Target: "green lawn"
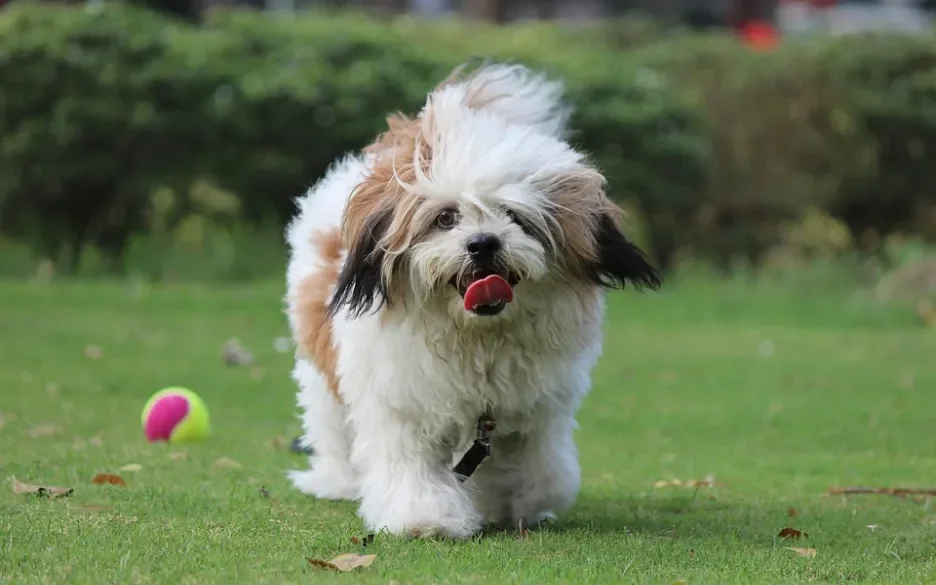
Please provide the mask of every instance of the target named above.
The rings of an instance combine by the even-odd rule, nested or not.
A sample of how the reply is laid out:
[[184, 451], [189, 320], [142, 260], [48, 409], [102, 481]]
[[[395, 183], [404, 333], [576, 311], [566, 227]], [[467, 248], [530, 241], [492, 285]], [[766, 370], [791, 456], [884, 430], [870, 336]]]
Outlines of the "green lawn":
[[[125, 284], [0, 284], [0, 476], [8, 485], [0, 489], [0, 583], [187, 583], [196, 584], [361, 582], [368, 583], [661, 583], [936, 583], [936, 505], [920, 499], [873, 495], [844, 497], [825, 494], [832, 485], [936, 487], [936, 331], [918, 327], [911, 311], [879, 306], [857, 294], [821, 284], [715, 284], [700, 280], [674, 283], [657, 295], [614, 294], [609, 309], [605, 355], [594, 375], [595, 389], [581, 411], [579, 439], [584, 477], [578, 505], [552, 526], [525, 534], [495, 534], [475, 542], [405, 541], [379, 535], [366, 551], [378, 556], [372, 566], [344, 575], [310, 567], [305, 557], [323, 559], [365, 549], [351, 539], [362, 534], [353, 504], [317, 502], [290, 489], [282, 472], [304, 463], [283, 444], [298, 431], [289, 355], [274, 350], [274, 338], [286, 334], [278, 283], [233, 287], [144, 287]], [[182, 449], [146, 443], [139, 423], [140, 410], [151, 391], [178, 383], [200, 392], [211, 409], [215, 434], [208, 443]], [[219, 347], [228, 337], [238, 337], [256, 356], [255, 367], [229, 367], [219, 359]], [[10, 479], [75, 488], [72, 497], [55, 499], [13, 494]], [[702, 479], [711, 474], [720, 485], [710, 488], [654, 487], [660, 479]], [[121, 474], [127, 487], [93, 485], [90, 478], [99, 472]], [[806, 531], [808, 539], [777, 538], [784, 526]], [[803, 558], [785, 547], [815, 548], [815, 558]], [[223, 456], [237, 461], [241, 469], [212, 465]], [[101, 347], [99, 360], [85, 356], [89, 344]], [[120, 471], [126, 464], [139, 464], [139, 471]]]

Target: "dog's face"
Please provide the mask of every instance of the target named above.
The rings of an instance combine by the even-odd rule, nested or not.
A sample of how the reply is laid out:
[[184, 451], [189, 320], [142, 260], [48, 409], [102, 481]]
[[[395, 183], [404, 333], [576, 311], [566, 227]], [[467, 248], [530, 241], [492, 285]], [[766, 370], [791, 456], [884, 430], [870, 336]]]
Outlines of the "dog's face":
[[383, 305], [415, 310], [438, 305], [451, 315], [468, 317], [468, 323], [510, 318], [510, 303], [523, 304], [525, 291], [559, 282], [611, 287], [632, 284], [657, 288], [661, 278], [642, 252], [621, 232], [619, 209], [606, 197], [604, 177], [563, 139], [533, 124], [518, 123], [491, 106], [491, 83], [473, 88], [470, 83], [445, 86], [433, 93], [418, 118], [391, 117], [388, 130], [369, 150], [371, 172], [352, 195], [345, 211], [342, 234], [348, 257], [332, 298], [331, 311], [347, 306], [352, 317]]

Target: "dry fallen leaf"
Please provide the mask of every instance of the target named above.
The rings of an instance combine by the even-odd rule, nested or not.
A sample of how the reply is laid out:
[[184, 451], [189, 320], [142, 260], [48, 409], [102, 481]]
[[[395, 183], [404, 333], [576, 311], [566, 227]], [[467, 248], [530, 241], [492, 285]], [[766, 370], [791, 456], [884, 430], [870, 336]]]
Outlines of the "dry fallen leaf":
[[795, 508], [791, 507], [789, 507], [787, 511], [788, 517], [793, 518], [797, 516], [797, 512]]
[[797, 529], [787, 527], [782, 529], [778, 535], [778, 537], [783, 538], [790, 538], [794, 539], [802, 537], [808, 537], [808, 534]]
[[84, 513], [99, 513], [110, 509], [106, 506], [102, 505], [81, 505], [74, 508], [76, 511]]
[[242, 469], [243, 467], [240, 463], [230, 458], [226, 457], [222, 457], [213, 462], [213, 467], [219, 469]]
[[171, 460], [175, 461], [184, 460], [188, 458], [188, 456], [186, 452], [174, 452], [169, 455]]
[[34, 494], [40, 496], [63, 497], [69, 496], [74, 492], [73, 488], [68, 488], [52, 486], [42, 486], [24, 483], [19, 481], [15, 478], [12, 478], [12, 489], [14, 494]]
[[96, 360], [101, 359], [103, 355], [103, 351], [101, 347], [96, 345], [87, 345], [84, 349], [84, 353], [85, 357], [89, 359]]
[[717, 482], [716, 482], [713, 475], [708, 475], [703, 479], [691, 480], [687, 481], [685, 485], [688, 487], [698, 488], [709, 487], [720, 487], [723, 485]]
[[142, 465], [135, 463], [130, 463], [132, 464], [127, 464], [119, 468], [121, 471], [132, 472], [137, 472], [142, 470]]
[[224, 343], [221, 350], [222, 360], [226, 365], [239, 366], [251, 365], [254, 360], [253, 355], [245, 348], [241, 344], [239, 340], [235, 338], [231, 338]]
[[118, 475], [101, 473], [94, 476], [91, 481], [93, 484], [104, 485], [106, 484], [126, 487], [126, 482]]
[[275, 450], [279, 450], [285, 448], [289, 442], [282, 436], [275, 436], [267, 441], [267, 445], [271, 448]]
[[359, 567], [366, 567], [371, 565], [376, 558], [376, 555], [359, 555], [355, 553], [346, 553], [334, 558], [330, 561], [324, 561], [307, 557], [309, 564], [315, 567], [324, 568], [347, 572]]
[[31, 428], [28, 433], [31, 438], [36, 438], [47, 437], [59, 434], [62, 430], [56, 425], [46, 423], [48, 424], [40, 424]]
[[803, 548], [787, 547], [783, 547], [794, 552], [798, 555], [803, 557], [812, 558], [816, 556], [816, 548]]

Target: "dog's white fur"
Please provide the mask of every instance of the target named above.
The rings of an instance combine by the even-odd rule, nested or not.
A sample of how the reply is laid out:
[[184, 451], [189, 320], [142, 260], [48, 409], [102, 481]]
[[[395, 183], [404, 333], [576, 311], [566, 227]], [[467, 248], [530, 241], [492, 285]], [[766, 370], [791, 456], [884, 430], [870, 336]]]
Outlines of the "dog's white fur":
[[[409, 535], [440, 534], [457, 538], [469, 537], [486, 524], [533, 526], [574, 504], [580, 485], [580, 471], [574, 438], [576, 409], [590, 388], [590, 372], [601, 354], [603, 299], [600, 285], [573, 277], [556, 263], [555, 250], [564, 244], [530, 236], [503, 213], [505, 204], [520, 211], [543, 232], [562, 240], [554, 224], [555, 213], [578, 213], [575, 209], [550, 209], [549, 188], [570, 174], [590, 172], [584, 158], [563, 139], [568, 111], [560, 105], [561, 85], [518, 66], [494, 65], [483, 68], [466, 81], [444, 85], [430, 94], [422, 115], [433, 122], [424, 124], [424, 139], [431, 143], [433, 160], [404, 188], [427, 200], [449, 198], [459, 206], [459, 224], [413, 243], [408, 249], [402, 287], [406, 297], [379, 311], [356, 316], [340, 306], [332, 319], [340, 400], [329, 391], [325, 373], [306, 356], [298, 355], [293, 375], [298, 385], [305, 444], [314, 448], [308, 469], [289, 473], [296, 488], [317, 498], [358, 500], [361, 516], [369, 529]], [[299, 330], [301, 283], [327, 262], [313, 243], [311, 234], [340, 228], [351, 193], [365, 180], [376, 158], [371, 154], [356, 154], [339, 161], [298, 203], [299, 212], [286, 233], [291, 251], [287, 280], [290, 326]], [[480, 316], [464, 310], [461, 296], [447, 280], [465, 269], [465, 238], [480, 231], [496, 234], [504, 243], [505, 261], [521, 278], [513, 300], [499, 316]], [[479, 415], [487, 409], [496, 417], [491, 456], [464, 484], [450, 470], [471, 443]]]

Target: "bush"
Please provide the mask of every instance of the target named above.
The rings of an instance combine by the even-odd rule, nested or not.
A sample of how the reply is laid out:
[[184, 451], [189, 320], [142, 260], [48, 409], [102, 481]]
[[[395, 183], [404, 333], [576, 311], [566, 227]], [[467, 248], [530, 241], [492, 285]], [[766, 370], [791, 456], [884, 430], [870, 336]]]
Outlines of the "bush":
[[849, 114], [851, 124], [862, 129], [869, 139], [864, 171], [852, 176], [843, 184], [830, 208], [834, 214], [844, 219], [857, 236], [872, 236], [871, 242], [878, 242], [887, 234], [899, 231], [921, 232], [929, 238], [936, 238], [936, 225], [922, 221], [936, 204], [936, 37], [880, 34], [845, 37], [825, 47], [819, 55], [831, 79], [848, 90], [844, 107]]
[[[530, 27], [511, 35], [483, 26], [433, 28], [405, 19], [392, 26], [353, 16], [311, 16], [290, 20], [273, 19], [253, 12], [226, 11], [213, 14], [200, 29], [124, 6], [108, 5], [96, 11], [58, 6], [24, 4], [0, 11], [0, 126], [3, 154], [0, 164], [0, 228], [7, 234], [34, 238], [44, 253], [54, 256], [64, 245], [73, 264], [87, 244], [99, 247], [118, 263], [132, 234], [145, 229], [153, 191], [163, 186], [184, 194], [196, 180], [207, 180], [238, 196], [243, 220], [259, 225], [274, 216], [281, 225], [292, 212], [292, 199], [322, 174], [337, 156], [365, 145], [384, 127], [386, 114], [396, 110], [415, 112], [425, 100], [425, 92], [481, 45], [493, 58], [515, 58], [565, 74], [578, 109], [576, 141], [607, 166], [614, 192], [689, 197], [704, 181], [700, 142], [691, 109], [658, 88], [640, 83], [636, 68], [587, 50], [567, 51], [560, 39], [564, 33], [553, 27]], [[190, 214], [188, 201], [183, 196], [168, 219], [170, 229]], [[656, 172], [675, 167], [681, 172]]]
[[[6, 237], [29, 241], [44, 255], [77, 264], [85, 247], [98, 248], [110, 269], [123, 267], [128, 249], [142, 250], [140, 235], [194, 233], [249, 234], [271, 224], [280, 229], [293, 210], [292, 201], [343, 153], [360, 148], [384, 127], [388, 111], [417, 111], [429, 90], [456, 65], [477, 56], [516, 61], [565, 77], [575, 110], [573, 142], [591, 154], [608, 176], [613, 194], [638, 212], [651, 251], [663, 268], [687, 251], [729, 267], [738, 257], [755, 263], [768, 251], [792, 245], [790, 228], [820, 214], [845, 223], [858, 243], [880, 242], [889, 232], [906, 231], [936, 237], [936, 37], [883, 34], [791, 41], [773, 53], [753, 53], [730, 36], [679, 32], [645, 23], [611, 22], [592, 29], [567, 29], [555, 24], [522, 24], [507, 29], [465, 22], [378, 21], [352, 15], [313, 13], [289, 20], [236, 10], [215, 11], [199, 28], [115, 3], [96, 9], [17, 2], [0, 12], [0, 230]], [[237, 213], [206, 212], [197, 195], [210, 191], [234, 194]], [[157, 205], [166, 192], [175, 194], [168, 212]]]

